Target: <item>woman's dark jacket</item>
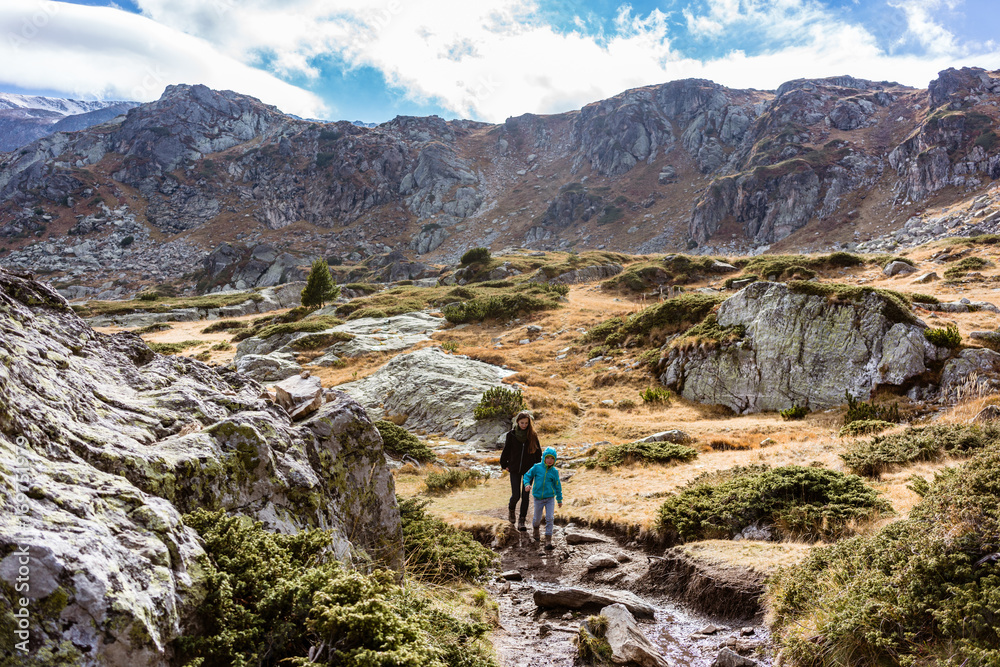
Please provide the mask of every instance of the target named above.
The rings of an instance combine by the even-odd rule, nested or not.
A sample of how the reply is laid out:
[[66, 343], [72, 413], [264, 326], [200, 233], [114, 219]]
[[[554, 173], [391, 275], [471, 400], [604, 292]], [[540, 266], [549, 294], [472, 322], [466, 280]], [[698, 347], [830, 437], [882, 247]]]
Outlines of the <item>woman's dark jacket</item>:
[[529, 452], [530, 444], [527, 440], [523, 445], [517, 438], [513, 429], [506, 434], [505, 443], [500, 459], [500, 467], [509, 469], [512, 475], [522, 476], [536, 463], [541, 462], [541, 447], [535, 453]]

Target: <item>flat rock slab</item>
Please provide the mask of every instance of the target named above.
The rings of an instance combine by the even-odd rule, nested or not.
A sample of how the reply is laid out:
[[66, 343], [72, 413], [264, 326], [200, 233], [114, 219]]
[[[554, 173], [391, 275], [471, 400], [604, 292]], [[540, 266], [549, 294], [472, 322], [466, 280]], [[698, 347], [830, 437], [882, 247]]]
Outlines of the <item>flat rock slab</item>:
[[533, 600], [536, 606], [544, 608], [564, 608], [581, 610], [601, 608], [617, 604], [621, 604], [636, 617], [650, 619], [654, 618], [654, 609], [634, 594], [628, 591], [616, 591], [612, 593], [598, 592], [580, 588], [537, 588], [534, 593]]
[[624, 605], [619, 603], [605, 607], [600, 612], [608, 621], [608, 626], [604, 637], [612, 649], [612, 661], [617, 664], [633, 664], [642, 667], [670, 667], [670, 665], [657, 648], [649, 640], [642, 631], [632, 614]]
[[349, 394], [364, 406], [374, 420], [396, 415], [406, 417], [402, 425], [411, 431], [420, 429], [474, 445], [488, 443], [492, 445], [511, 427], [506, 419], [490, 420], [475, 420], [472, 413], [485, 391], [501, 385], [501, 380], [514, 372], [459, 355], [448, 354], [437, 348], [427, 348], [396, 356], [371, 375], [361, 380], [341, 385], [336, 388]]
[[302, 368], [290, 358], [279, 354], [272, 354], [268, 355], [246, 355], [236, 360], [236, 367], [237, 371], [252, 378], [257, 381], [263, 383], [280, 381], [298, 375], [302, 372]]
[[352, 340], [334, 345], [328, 349], [342, 357], [357, 357], [379, 352], [397, 351], [410, 348], [420, 342], [430, 339], [430, 334], [448, 324], [444, 318], [432, 316], [422, 312], [414, 312], [386, 318], [360, 318], [332, 328], [332, 331], [349, 333], [355, 336]]

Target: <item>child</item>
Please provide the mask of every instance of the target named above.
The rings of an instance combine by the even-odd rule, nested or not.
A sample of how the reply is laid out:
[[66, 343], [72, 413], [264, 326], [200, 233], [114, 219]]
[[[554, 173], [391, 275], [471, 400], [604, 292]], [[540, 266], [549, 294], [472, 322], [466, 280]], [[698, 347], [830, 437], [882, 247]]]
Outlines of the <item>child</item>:
[[554, 467], [556, 460], [556, 451], [552, 446], [544, 449], [543, 462], [537, 463], [523, 475], [524, 487], [526, 491], [533, 489], [532, 493], [534, 500], [533, 536], [536, 541], [540, 541], [539, 530], [543, 508], [546, 515], [546, 529], [545, 550], [553, 550], [552, 539], [555, 503], [562, 507], [562, 493], [558, 470]]

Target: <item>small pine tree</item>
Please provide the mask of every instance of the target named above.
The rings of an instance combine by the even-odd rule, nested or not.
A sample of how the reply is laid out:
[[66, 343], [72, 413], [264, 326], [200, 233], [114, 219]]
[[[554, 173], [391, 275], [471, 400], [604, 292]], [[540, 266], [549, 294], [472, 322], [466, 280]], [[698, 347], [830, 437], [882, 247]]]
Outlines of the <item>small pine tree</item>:
[[307, 281], [307, 286], [301, 291], [301, 302], [304, 307], [324, 306], [326, 301], [332, 301], [340, 295], [340, 287], [336, 285], [330, 273], [328, 264], [325, 260], [319, 259], [313, 262]]

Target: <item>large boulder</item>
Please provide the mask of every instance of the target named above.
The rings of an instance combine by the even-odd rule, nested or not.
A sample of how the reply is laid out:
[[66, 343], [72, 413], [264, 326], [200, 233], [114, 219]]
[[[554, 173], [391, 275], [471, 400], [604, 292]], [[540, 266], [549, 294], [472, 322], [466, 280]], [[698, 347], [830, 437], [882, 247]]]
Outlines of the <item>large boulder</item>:
[[641, 667], [670, 667], [670, 664], [656, 647], [645, 635], [629, 610], [621, 602], [602, 608], [601, 613], [609, 622], [604, 636], [612, 650], [612, 661], [616, 664], [637, 665]]
[[448, 437], [474, 444], [493, 443], [509, 426], [505, 420], [475, 420], [472, 413], [485, 391], [501, 384], [501, 380], [514, 372], [459, 355], [446, 354], [438, 348], [426, 348], [395, 357], [371, 375], [361, 380], [341, 385], [336, 388], [357, 399], [374, 418], [403, 417], [406, 429], [442, 433]]
[[533, 600], [536, 606], [543, 608], [562, 608], [582, 610], [599, 610], [611, 605], [620, 604], [636, 617], [647, 619], [652, 619], [656, 616], [654, 608], [630, 591], [619, 591], [605, 592], [573, 587], [554, 587], [545, 586], [536, 588], [533, 594]]
[[925, 340], [922, 323], [886, 297], [874, 291], [861, 292], [856, 301], [794, 291], [783, 283], [755, 282], [721, 304], [717, 312], [719, 327], [743, 327], [743, 337], [733, 342], [673, 349], [662, 363], [660, 381], [691, 401], [724, 405], [740, 413], [785, 409], [795, 404], [817, 409], [845, 403], [845, 392], [866, 401], [875, 387], [886, 384], [899, 385], [925, 372], [929, 361], [942, 358], [944, 353]]
[[344, 394], [333, 395], [311, 418], [294, 426], [284, 412], [260, 397], [260, 385], [235, 373], [217, 372], [194, 360], [156, 355], [135, 334], [98, 335], [50, 287], [0, 271], [0, 469], [19, 472], [17, 487], [10, 476], [0, 504], [0, 625], [11, 621], [13, 587], [26, 551], [31, 588], [18, 594], [31, 599], [31, 651], [59, 650], [68, 665], [172, 665], [171, 642], [193, 623], [195, 610], [208, 591], [203, 564], [205, 556], [198, 534], [183, 523], [182, 514], [201, 508], [239, 513], [260, 521], [269, 529], [289, 533], [312, 527], [331, 529], [330, 552], [348, 561], [360, 550], [389, 567], [401, 567], [401, 530], [392, 477], [385, 464], [381, 438], [361, 406]]

